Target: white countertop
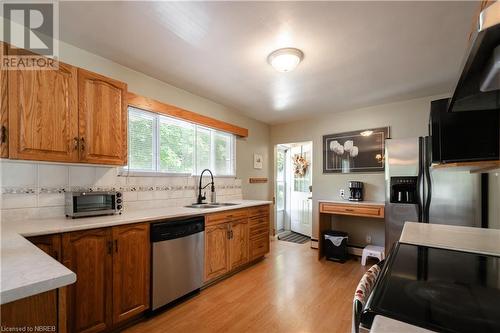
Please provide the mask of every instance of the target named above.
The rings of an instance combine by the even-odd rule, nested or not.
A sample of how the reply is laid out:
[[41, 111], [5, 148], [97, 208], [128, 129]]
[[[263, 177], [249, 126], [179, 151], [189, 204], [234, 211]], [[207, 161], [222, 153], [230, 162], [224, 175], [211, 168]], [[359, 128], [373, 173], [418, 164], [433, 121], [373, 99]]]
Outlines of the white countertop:
[[360, 205], [370, 205], [381, 206], [385, 206], [385, 202], [377, 201], [358, 201], [338, 200], [331, 200], [321, 199], [317, 201], [320, 203], [332, 203], [341, 204]]
[[19, 299], [71, 284], [76, 281], [76, 274], [38, 248], [16, 232], [5, 231], [2, 227], [1, 240], [0, 304], [4, 304]]
[[490, 255], [500, 256], [500, 230], [494, 229], [485, 229], [481, 228], [446, 225], [411, 222], [406, 222], [400, 238], [400, 242], [404, 243], [455, 250]]
[[386, 317], [379, 315], [375, 316], [375, 317], [370, 330], [370, 333], [403, 333], [401, 332], [408, 333], [431, 333], [434, 332], [417, 326], [412, 325], [402, 322]]
[[69, 219], [65, 217], [18, 221], [1, 221], [1, 234], [0, 255], [1, 263], [0, 286], [0, 304], [6, 303], [74, 283], [77, 277], [73, 272], [28, 241], [25, 237], [43, 235], [127, 224], [200, 215], [273, 203], [270, 201], [242, 200], [233, 202], [237, 205], [206, 209], [200, 209], [180, 207], [140, 210], [125, 212], [121, 215], [106, 216], [75, 219]]

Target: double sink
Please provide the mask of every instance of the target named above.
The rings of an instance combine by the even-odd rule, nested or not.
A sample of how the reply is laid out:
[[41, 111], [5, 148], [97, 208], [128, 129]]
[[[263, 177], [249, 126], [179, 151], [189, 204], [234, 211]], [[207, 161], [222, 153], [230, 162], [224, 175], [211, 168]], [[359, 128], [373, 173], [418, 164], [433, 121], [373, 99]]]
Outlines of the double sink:
[[189, 208], [208, 209], [213, 208], [217, 208], [221, 207], [238, 205], [238, 203], [205, 203], [201, 204], [192, 204], [184, 207]]

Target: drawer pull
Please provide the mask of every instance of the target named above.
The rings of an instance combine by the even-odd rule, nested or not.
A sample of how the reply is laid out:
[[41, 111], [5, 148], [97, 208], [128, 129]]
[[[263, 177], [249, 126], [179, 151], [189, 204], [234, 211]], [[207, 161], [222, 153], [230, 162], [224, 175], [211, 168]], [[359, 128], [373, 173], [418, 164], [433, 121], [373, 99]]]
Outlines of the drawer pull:
[[345, 211], [350, 212], [354, 212], [354, 209], [346, 208]]

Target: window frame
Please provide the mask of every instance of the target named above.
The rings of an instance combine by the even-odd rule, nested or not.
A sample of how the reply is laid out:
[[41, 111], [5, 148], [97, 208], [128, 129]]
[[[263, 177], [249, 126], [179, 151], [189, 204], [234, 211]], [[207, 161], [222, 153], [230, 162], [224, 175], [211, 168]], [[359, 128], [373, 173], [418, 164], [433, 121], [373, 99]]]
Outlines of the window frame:
[[[198, 147], [197, 143], [198, 129], [207, 130], [210, 135], [210, 152], [209, 169], [214, 173], [214, 177], [225, 178], [236, 178], [236, 135], [232, 133], [219, 130], [188, 121], [163, 114], [146, 110], [130, 105], [127, 108], [127, 121], [128, 131], [127, 140], [130, 139], [130, 114], [135, 113], [141, 115], [145, 115], [148, 117], [153, 117], [153, 164], [156, 170], [136, 169], [130, 169], [130, 140], [127, 149], [128, 164], [119, 170], [118, 175], [123, 176], [170, 177], [186, 177], [197, 176], [203, 170], [198, 168]], [[180, 126], [184, 124], [192, 126], [194, 131], [193, 154], [193, 168], [192, 172], [182, 172], [160, 171], [160, 150], [159, 152], [160, 140], [159, 129], [162, 117], [172, 121]], [[214, 139], [217, 133], [229, 136], [230, 152], [230, 174], [218, 174], [215, 168], [215, 148]]]

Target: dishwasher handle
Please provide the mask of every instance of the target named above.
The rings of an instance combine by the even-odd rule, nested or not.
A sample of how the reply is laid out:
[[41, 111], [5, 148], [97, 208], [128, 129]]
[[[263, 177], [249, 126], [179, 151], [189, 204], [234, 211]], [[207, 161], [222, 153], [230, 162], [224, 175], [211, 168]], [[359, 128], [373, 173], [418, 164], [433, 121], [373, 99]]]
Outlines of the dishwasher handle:
[[205, 227], [204, 222], [204, 218], [203, 216], [197, 217], [178, 220], [173, 220], [157, 222], [151, 224], [151, 231], [150, 236], [151, 242], [157, 242], [180, 238], [184, 237], [204, 231]]

